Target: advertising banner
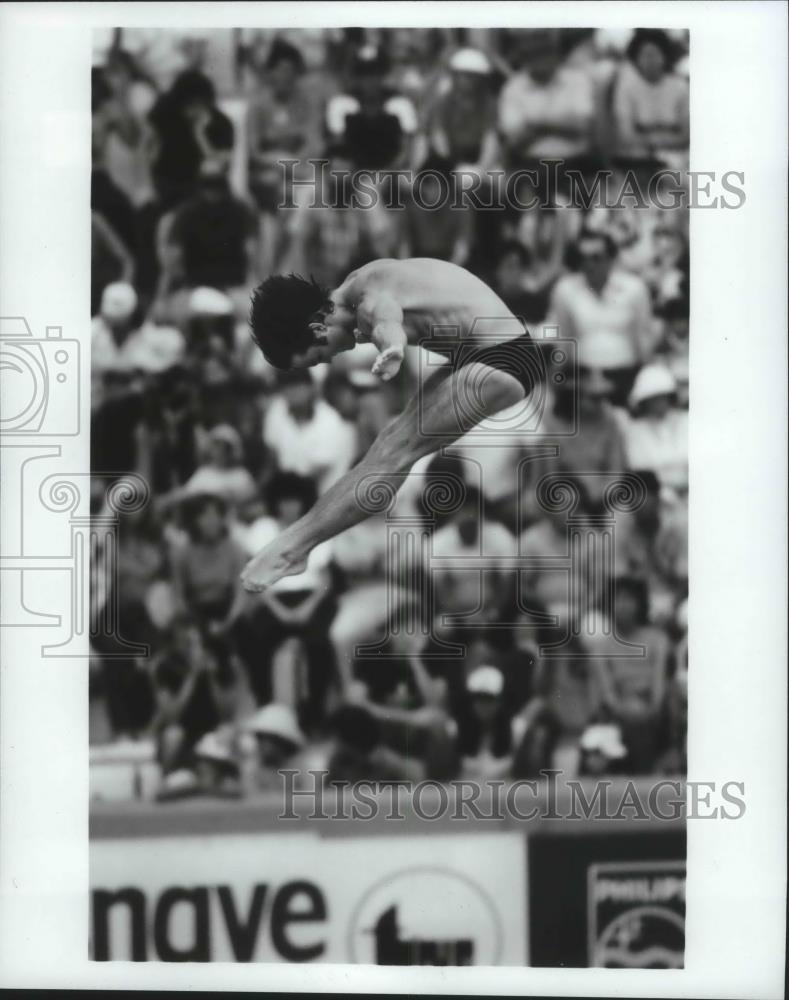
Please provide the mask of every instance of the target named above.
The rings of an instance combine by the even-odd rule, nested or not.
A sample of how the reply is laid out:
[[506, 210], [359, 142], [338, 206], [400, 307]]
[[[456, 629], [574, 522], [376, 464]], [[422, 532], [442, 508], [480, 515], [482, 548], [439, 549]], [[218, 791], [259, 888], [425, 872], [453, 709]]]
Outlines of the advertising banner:
[[94, 839], [91, 850], [92, 927], [91, 958], [98, 960], [230, 962], [342, 962], [390, 965], [527, 965], [526, 848], [523, 835], [500, 832], [421, 836], [326, 837], [310, 833], [221, 834], [201, 836]]
[[655, 862], [611, 862], [591, 865], [588, 872], [589, 940], [589, 966], [615, 968], [682, 968], [684, 964], [685, 926], [685, 866], [683, 862], [659, 861]]

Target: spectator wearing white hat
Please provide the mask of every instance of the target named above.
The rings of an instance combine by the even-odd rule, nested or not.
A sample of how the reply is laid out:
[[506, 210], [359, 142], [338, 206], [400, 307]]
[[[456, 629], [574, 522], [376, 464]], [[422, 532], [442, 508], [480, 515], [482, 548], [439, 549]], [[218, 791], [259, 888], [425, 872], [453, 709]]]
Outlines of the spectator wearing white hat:
[[198, 742], [194, 749], [194, 768], [200, 793], [225, 798], [236, 799], [242, 796], [243, 792], [241, 780], [241, 761], [232, 730], [226, 729], [207, 733]]
[[115, 372], [156, 374], [163, 371], [182, 360], [185, 348], [184, 337], [173, 327], [159, 326], [147, 321], [141, 324], [138, 320], [138, 298], [133, 286], [124, 282], [114, 282], [106, 286], [102, 294], [99, 315], [92, 320], [91, 351], [91, 368], [96, 395], [92, 402], [94, 410], [101, 402], [101, 383], [106, 372]]
[[662, 486], [669, 488], [681, 496], [687, 494], [688, 478], [688, 412], [676, 406], [677, 383], [675, 377], [665, 365], [656, 363], [645, 366], [639, 371], [629, 397], [631, 417], [625, 424], [625, 447], [629, 468], [650, 469], [657, 475]]
[[627, 756], [627, 749], [623, 743], [620, 729], [617, 725], [609, 723], [593, 723], [582, 733], [579, 744], [581, 752], [579, 771], [580, 776], [597, 776], [620, 772], [624, 761]]
[[299, 727], [296, 714], [289, 705], [272, 702], [261, 707], [243, 725], [244, 730], [252, 735], [255, 741], [255, 757], [251, 783], [256, 790], [277, 790], [281, 789], [282, 779], [278, 772], [284, 768], [296, 768], [298, 755], [306, 745], [306, 737]]
[[512, 762], [512, 734], [509, 714], [503, 700], [504, 686], [504, 676], [497, 666], [483, 664], [472, 671], [466, 682], [466, 696], [459, 710], [459, 746], [462, 757], [462, 776], [466, 778], [491, 779], [502, 778], [509, 773]]
[[427, 110], [425, 126], [429, 146], [435, 154], [447, 159], [451, 166], [474, 165], [483, 170], [491, 167], [496, 163], [498, 155], [498, 142], [495, 130], [495, 99], [492, 86], [493, 68], [486, 54], [474, 48], [461, 48], [452, 54], [448, 62], [449, 86]]

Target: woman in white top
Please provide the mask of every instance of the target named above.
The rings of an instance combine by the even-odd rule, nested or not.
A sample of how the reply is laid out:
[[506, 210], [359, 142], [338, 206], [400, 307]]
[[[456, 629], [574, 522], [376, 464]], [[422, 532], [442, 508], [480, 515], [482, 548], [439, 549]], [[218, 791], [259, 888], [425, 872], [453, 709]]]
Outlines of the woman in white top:
[[637, 29], [627, 49], [627, 58], [614, 83], [612, 98], [612, 110], [615, 124], [617, 156], [630, 161], [660, 161], [676, 169], [686, 168], [689, 136], [689, 102], [687, 81], [672, 71], [677, 55], [666, 33], [657, 29]]

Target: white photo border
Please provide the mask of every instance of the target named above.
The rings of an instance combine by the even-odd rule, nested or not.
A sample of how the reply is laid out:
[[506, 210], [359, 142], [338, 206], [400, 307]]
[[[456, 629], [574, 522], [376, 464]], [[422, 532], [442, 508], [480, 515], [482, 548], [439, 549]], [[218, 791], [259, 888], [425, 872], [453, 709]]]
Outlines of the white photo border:
[[[119, 26], [205, 27], [370, 25], [681, 27], [690, 29], [692, 169], [745, 172], [746, 205], [736, 211], [691, 211], [691, 527], [689, 780], [745, 782], [746, 815], [736, 822], [694, 820], [688, 823], [686, 968], [680, 971], [513, 968], [406, 968], [95, 963], [88, 960], [88, 661], [41, 659], [35, 629], [5, 629], [1, 637], [0, 738], [0, 985], [18, 987], [195, 988], [618, 996], [782, 996], [785, 940], [786, 842], [786, 351], [787, 7], [772, 3], [361, 3], [141, 4], [7, 3], [0, 10], [0, 314], [25, 317], [37, 337], [50, 325], [80, 341], [82, 386], [89, 386], [89, 223], [91, 38], [94, 28]], [[68, 469], [88, 471], [88, 433], [60, 443]], [[58, 607], [59, 574], [50, 573], [37, 596]], [[89, 399], [82, 392], [81, 427], [89, 427]], [[1, 498], [8, 515], [8, 487]]]

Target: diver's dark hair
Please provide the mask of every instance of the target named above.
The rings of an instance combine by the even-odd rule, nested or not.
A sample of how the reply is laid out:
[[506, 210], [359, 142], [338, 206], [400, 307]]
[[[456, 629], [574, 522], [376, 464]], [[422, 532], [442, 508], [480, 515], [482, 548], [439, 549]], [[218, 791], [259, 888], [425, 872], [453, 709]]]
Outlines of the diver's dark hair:
[[291, 367], [294, 355], [303, 353], [317, 341], [309, 325], [317, 311], [329, 305], [329, 291], [312, 279], [308, 280], [296, 274], [270, 276], [253, 291], [249, 322], [252, 337], [268, 362], [276, 368], [285, 370]]

